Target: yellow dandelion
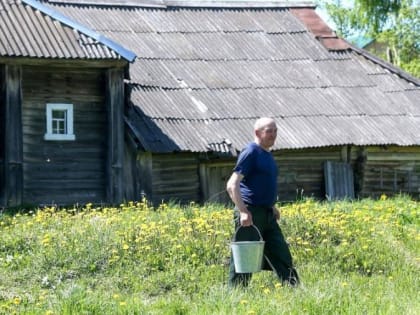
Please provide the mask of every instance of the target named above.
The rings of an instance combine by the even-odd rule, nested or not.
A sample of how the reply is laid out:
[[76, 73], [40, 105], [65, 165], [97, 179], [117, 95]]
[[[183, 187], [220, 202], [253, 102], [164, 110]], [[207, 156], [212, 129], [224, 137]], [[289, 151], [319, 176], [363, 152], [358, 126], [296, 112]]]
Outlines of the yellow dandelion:
[[248, 304], [248, 300], [240, 300], [240, 304], [244, 305]]
[[124, 250], [128, 250], [129, 249], [129, 245], [125, 244], [124, 243], [123, 248]]
[[13, 302], [15, 305], [19, 305], [21, 303], [21, 299], [19, 297], [15, 297], [13, 300]]

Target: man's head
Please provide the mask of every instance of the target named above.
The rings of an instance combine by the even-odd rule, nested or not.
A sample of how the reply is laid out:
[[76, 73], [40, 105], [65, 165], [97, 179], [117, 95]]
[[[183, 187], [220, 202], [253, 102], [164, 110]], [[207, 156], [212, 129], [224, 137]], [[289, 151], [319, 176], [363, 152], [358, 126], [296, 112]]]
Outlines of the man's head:
[[273, 146], [276, 139], [277, 133], [277, 127], [275, 121], [271, 118], [264, 117], [257, 120], [254, 125], [255, 142], [260, 145], [263, 149], [268, 150]]

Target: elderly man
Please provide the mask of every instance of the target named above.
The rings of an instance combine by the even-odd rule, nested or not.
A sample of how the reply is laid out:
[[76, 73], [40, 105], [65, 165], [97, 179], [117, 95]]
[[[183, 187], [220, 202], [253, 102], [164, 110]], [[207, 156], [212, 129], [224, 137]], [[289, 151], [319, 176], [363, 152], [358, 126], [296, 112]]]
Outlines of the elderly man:
[[[247, 227], [254, 225], [259, 229], [265, 242], [264, 256], [265, 260], [265, 268], [273, 270], [282, 282], [295, 287], [299, 282], [298, 274], [294, 268], [290, 251], [277, 222], [280, 217], [279, 211], [275, 206], [277, 195], [277, 183], [278, 167], [269, 149], [274, 145], [277, 135], [277, 127], [275, 121], [271, 118], [260, 118], [254, 124], [254, 142], [249, 143], [240, 154], [232, 174], [227, 183], [227, 190], [235, 206], [235, 229], [240, 226]], [[236, 273], [232, 257], [231, 259], [229, 277], [229, 285], [233, 287], [239, 285], [247, 286], [253, 274], [245, 273]], [[240, 235], [246, 240], [256, 240], [256, 229], [246, 228]]]

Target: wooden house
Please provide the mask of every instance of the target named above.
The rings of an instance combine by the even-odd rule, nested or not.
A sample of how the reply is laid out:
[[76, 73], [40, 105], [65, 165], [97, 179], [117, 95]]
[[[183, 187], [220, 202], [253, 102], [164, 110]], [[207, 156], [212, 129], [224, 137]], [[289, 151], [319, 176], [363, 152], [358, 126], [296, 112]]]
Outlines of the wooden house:
[[68, 204], [94, 202], [121, 202], [123, 196], [122, 175], [124, 132], [123, 112], [125, 103], [123, 79], [127, 76], [129, 62], [134, 60], [134, 54], [99, 34], [34, 1], [2, 0], [0, 4], [1, 17], [0, 28], [0, 140], [0, 205], [11, 206], [47, 204]]
[[[339, 38], [316, 14], [314, 3], [306, 1], [229, 1], [125, 0], [21, 0], [26, 9], [42, 7], [46, 19], [59, 15], [77, 23], [78, 27], [67, 26], [87, 36], [86, 40], [115, 54], [111, 59], [90, 50], [95, 55], [87, 57], [73, 56], [70, 47], [54, 59], [44, 52], [28, 58], [0, 50], [3, 78], [8, 62], [15, 64], [21, 59], [44, 65], [43, 71], [34, 71], [22, 65], [22, 86], [15, 93], [22, 103], [22, 114], [15, 113], [15, 119], [22, 115], [22, 127], [10, 118], [7, 102], [1, 108], [0, 119], [10, 124], [0, 131], [5, 154], [0, 155], [3, 203], [9, 205], [10, 190], [23, 191], [23, 197], [15, 201], [43, 203], [114, 202], [121, 200], [137, 200], [145, 196], [156, 204], [170, 200], [189, 202], [226, 201], [225, 185], [240, 151], [253, 138], [252, 127], [256, 117], [272, 116], [278, 124], [279, 134], [273, 152], [279, 166], [279, 200], [290, 201], [305, 195], [317, 198], [353, 197], [376, 197], [382, 194], [408, 193], [419, 199], [420, 193], [420, 86], [419, 80]], [[80, 103], [96, 114], [80, 113], [76, 141], [49, 142], [46, 138], [45, 105], [51, 102]], [[122, 126], [118, 125], [116, 146], [113, 141], [115, 129], [112, 119], [98, 108], [110, 109], [110, 94], [124, 101], [124, 142], [121, 138]], [[109, 70], [118, 73], [118, 93], [110, 93]], [[84, 70], [90, 73], [73, 80], [63, 78], [63, 64], [71, 74]], [[50, 152], [57, 153], [67, 163], [55, 164], [46, 161]], [[57, 76], [63, 80], [59, 86], [50, 88], [41, 82]], [[22, 140], [22, 157], [8, 142]], [[14, 173], [24, 172], [20, 182], [14, 183]], [[36, 111], [28, 103], [36, 103], [39, 118], [30, 118]], [[59, 90], [70, 100], [53, 98]], [[2, 83], [2, 99], [8, 99], [4, 86], [13, 88]], [[56, 37], [51, 29], [45, 36], [51, 41]], [[102, 36], [119, 46], [108, 46]], [[78, 166], [70, 164], [79, 158], [82, 162]], [[83, 28], [101, 36], [85, 34]], [[95, 125], [97, 132], [89, 132]], [[79, 137], [87, 141], [79, 144]]]

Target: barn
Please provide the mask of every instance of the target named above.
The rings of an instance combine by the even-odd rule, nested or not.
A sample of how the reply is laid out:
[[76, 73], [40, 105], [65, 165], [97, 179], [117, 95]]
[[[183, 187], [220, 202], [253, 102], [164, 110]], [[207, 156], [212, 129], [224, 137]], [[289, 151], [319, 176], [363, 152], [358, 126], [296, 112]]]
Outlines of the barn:
[[[171, 200], [182, 202], [226, 202], [225, 184], [240, 150], [253, 138], [252, 125], [257, 117], [272, 116], [278, 124], [279, 134], [273, 152], [280, 168], [278, 201], [288, 201], [305, 196], [317, 198], [368, 197], [404, 193], [420, 198], [420, 80], [339, 38], [319, 17], [311, 1], [231, 1], [121, 0], [2, 0], [4, 12], [20, 25], [12, 36], [21, 38], [31, 33], [33, 41], [10, 44], [9, 39], [13, 25], [1, 21], [0, 60], [2, 83], [0, 121], [5, 122], [1, 128], [0, 183], [0, 200], [6, 206], [21, 204], [96, 202], [113, 203], [145, 197], [156, 204]], [[50, 140], [48, 129], [48, 104], [74, 104], [74, 138]], [[32, 19], [37, 22], [46, 21], [43, 26], [23, 27]], [[59, 38], [62, 33], [71, 34], [76, 38]]]

